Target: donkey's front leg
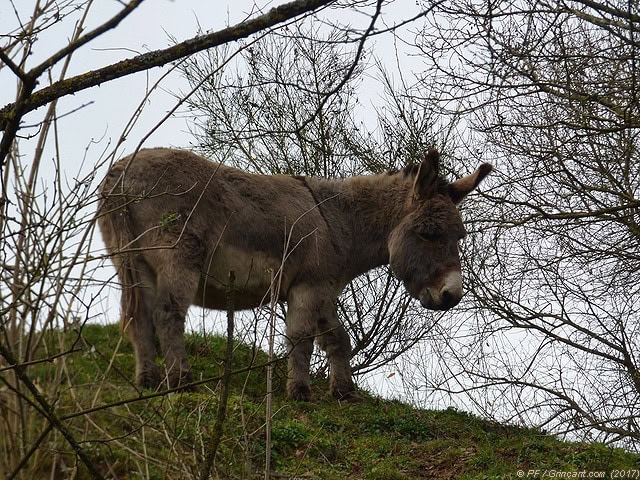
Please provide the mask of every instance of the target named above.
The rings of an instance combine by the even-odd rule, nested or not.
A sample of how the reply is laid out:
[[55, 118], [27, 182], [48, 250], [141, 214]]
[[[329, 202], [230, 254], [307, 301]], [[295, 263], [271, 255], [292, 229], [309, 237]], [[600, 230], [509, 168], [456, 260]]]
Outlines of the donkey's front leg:
[[357, 393], [352, 377], [350, 363], [352, 350], [349, 336], [343, 326], [338, 320], [334, 306], [332, 304], [332, 308], [326, 310], [319, 320], [318, 325], [319, 346], [324, 350], [329, 361], [330, 369], [330, 392], [335, 399], [352, 402], [356, 402], [362, 400]]
[[318, 300], [313, 288], [297, 286], [291, 289], [287, 297], [288, 308], [286, 318], [288, 354], [288, 369], [287, 394], [290, 399], [303, 401], [307, 401], [311, 399], [310, 374], [310, 361], [313, 350], [313, 344], [317, 326], [318, 313], [322, 306], [323, 300]]

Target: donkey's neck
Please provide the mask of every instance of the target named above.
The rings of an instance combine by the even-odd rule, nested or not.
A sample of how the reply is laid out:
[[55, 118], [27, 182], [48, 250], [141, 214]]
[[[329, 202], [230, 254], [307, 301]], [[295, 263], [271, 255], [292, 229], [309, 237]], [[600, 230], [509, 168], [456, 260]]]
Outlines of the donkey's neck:
[[400, 174], [381, 174], [368, 176], [354, 177], [344, 180], [344, 200], [345, 214], [350, 216], [353, 236], [352, 254], [354, 258], [358, 258], [362, 264], [361, 270], [358, 274], [389, 262], [388, 240], [392, 231], [403, 217], [410, 182]]
[[344, 273], [352, 278], [369, 270], [389, 262], [388, 240], [391, 233], [401, 219], [411, 182], [401, 173], [360, 176], [348, 178], [344, 180], [321, 180], [313, 185], [318, 200], [323, 202], [322, 208], [329, 224], [330, 233], [336, 242], [347, 243], [340, 246], [344, 262]]

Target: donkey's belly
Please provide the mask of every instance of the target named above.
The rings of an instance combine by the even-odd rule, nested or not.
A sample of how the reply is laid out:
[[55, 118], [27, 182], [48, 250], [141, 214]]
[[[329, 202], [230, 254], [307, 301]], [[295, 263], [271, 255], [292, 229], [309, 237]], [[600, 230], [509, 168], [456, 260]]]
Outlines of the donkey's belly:
[[279, 274], [281, 260], [271, 257], [259, 252], [246, 252], [230, 247], [218, 247], [217, 251], [209, 260], [206, 266], [207, 270], [201, 277], [193, 303], [206, 308], [219, 309], [228, 309], [228, 288], [230, 281], [230, 271], [235, 275], [233, 305], [235, 310], [253, 308], [270, 303], [272, 279]]

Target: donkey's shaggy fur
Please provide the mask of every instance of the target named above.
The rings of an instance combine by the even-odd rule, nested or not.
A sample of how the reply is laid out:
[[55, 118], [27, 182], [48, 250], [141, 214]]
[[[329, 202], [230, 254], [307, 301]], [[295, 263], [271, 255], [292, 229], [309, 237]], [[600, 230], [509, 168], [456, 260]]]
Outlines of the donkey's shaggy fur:
[[449, 184], [438, 176], [439, 153], [432, 149], [418, 168], [395, 173], [354, 177], [342, 180], [276, 175], [258, 175], [215, 163], [187, 151], [160, 148], [142, 150], [115, 163], [101, 185], [98, 223], [122, 284], [122, 322], [135, 348], [137, 384], [155, 388], [164, 377], [156, 363], [155, 334], [159, 340], [170, 387], [188, 383], [191, 375], [183, 338], [186, 311], [191, 304], [224, 310], [229, 271], [235, 272], [235, 308], [253, 308], [268, 302], [272, 278], [278, 278], [280, 299], [289, 305], [286, 317], [289, 364], [288, 396], [306, 401], [310, 396], [309, 364], [315, 338], [330, 360], [330, 390], [337, 399], [356, 397], [349, 363], [351, 355], [350, 339], [336, 316], [336, 298], [351, 279], [375, 267], [389, 263], [410, 294], [428, 308], [445, 310], [457, 304], [462, 295], [458, 242], [466, 233], [456, 206], [492, 169], [485, 163], [474, 174]]

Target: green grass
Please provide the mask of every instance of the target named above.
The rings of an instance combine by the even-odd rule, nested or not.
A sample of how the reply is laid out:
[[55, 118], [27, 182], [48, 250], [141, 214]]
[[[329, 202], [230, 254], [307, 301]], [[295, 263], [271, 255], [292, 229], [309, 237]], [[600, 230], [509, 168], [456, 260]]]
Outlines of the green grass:
[[[640, 470], [640, 456], [602, 445], [565, 443], [538, 431], [501, 425], [450, 409], [443, 411], [417, 410], [408, 405], [364, 395], [364, 402], [356, 404], [340, 404], [326, 397], [325, 381], [317, 380], [314, 386], [315, 402], [301, 403], [284, 400], [285, 365], [282, 361], [276, 368], [272, 448], [272, 468], [277, 478], [306, 479], [416, 480], [427, 479], [487, 479], [518, 478], [517, 471], [542, 470], [571, 472], [600, 471], [627, 470]], [[182, 392], [146, 398], [151, 392], [139, 392], [131, 383], [134, 366], [131, 345], [122, 339], [117, 326], [88, 325], [79, 332], [69, 332], [63, 340], [65, 347], [78, 350], [57, 361], [33, 366], [28, 372], [44, 392], [55, 392], [55, 398], [50, 397], [58, 414], [107, 478], [197, 478], [215, 420], [218, 398], [216, 381], [205, 384], [195, 392]], [[264, 416], [265, 406], [265, 353], [243, 345], [236, 345], [233, 369], [238, 370], [255, 364], [256, 370], [234, 376], [223, 438], [214, 467], [214, 478], [245, 479], [264, 478], [265, 438]], [[40, 447], [42, 451], [25, 468], [25, 478], [66, 478], [64, 468], [74, 471], [76, 458], [59, 434], [52, 433]], [[214, 378], [221, 374], [226, 340], [216, 337], [189, 336], [187, 343], [196, 378]], [[29, 418], [34, 424], [34, 438], [39, 429], [35, 410]], [[80, 464], [77, 478], [86, 478], [87, 472]], [[50, 343], [60, 342], [59, 335], [53, 334]]]

